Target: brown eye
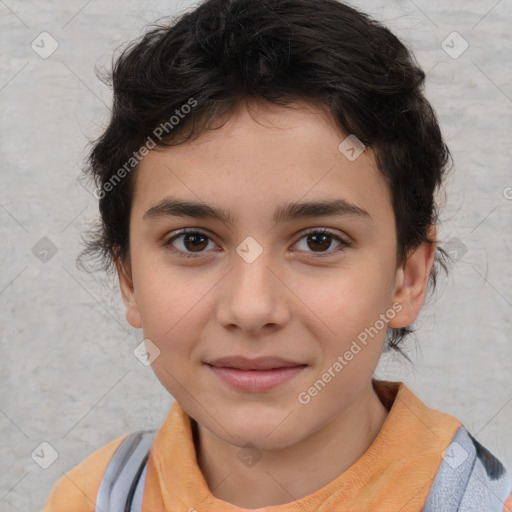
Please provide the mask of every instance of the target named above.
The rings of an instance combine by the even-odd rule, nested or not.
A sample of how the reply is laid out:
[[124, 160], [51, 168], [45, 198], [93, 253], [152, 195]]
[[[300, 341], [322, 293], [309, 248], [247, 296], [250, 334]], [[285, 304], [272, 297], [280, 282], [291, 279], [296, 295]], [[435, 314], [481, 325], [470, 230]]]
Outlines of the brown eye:
[[196, 249], [200, 251], [205, 248], [209, 244], [205, 243], [206, 237], [200, 234], [185, 234], [183, 240], [183, 244], [187, 250], [194, 252]]
[[308, 243], [308, 247], [312, 249], [319, 249], [322, 251], [328, 250], [331, 245], [331, 236], [323, 234], [315, 234], [307, 236]]
[[[164, 245], [170, 247], [182, 256], [187, 257], [193, 257], [195, 254], [200, 255], [204, 252], [211, 240], [209, 236], [200, 231], [194, 230], [182, 230], [169, 239]], [[178, 243], [174, 244], [176, 240]]]
[[[321, 229], [317, 228], [306, 232], [296, 245], [299, 245], [298, 250], [313, 254], [318, 253], [319, 256], [326, 256], [335, 254], [343, 250], [343, 248], [351, 246], [351, 244], [336, 234], [326, 229]], [[329, 250], [333, 244], [333, 239], [338, 245], [333, 250]], [[307, 242], [301, 245], [302, 240]]]

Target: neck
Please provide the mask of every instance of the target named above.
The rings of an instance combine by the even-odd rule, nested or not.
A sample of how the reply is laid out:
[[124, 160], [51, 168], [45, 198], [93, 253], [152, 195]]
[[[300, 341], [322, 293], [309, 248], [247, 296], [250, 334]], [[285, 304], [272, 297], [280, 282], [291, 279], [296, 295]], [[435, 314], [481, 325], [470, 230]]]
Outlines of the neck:
[[270, 450], [257, 454], [261, 457], [255, 465], [243, 466], [237, 456], [241, 448], [225, 443], [203, 427], [193, 422], [194, 441], [196, 445], [197, 461], [211, 492], [216, 498], [242, 508], [260, 508], [285, 504], [297, 500], [314, 492], [330, 483], [355, 463], [369, 447], [378, 435], [389, 413], [370, 384], [363, 397], [333, 420], [310, 436], [293, 445], [277, 450]]

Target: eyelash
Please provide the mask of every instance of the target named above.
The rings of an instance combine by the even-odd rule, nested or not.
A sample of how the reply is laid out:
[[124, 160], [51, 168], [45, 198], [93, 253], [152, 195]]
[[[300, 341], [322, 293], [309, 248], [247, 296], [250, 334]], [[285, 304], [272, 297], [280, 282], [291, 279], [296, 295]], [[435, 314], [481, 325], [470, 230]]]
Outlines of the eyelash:
[[[331, 256], [343, 251], [346, 248], [352, 247], [352, 244], [326, 228], [310, 228], [304, 232], [296, 243], [306, 236], [314, 234], [328, 235], [336, 241], [340, 243], [340, 245], [337, 249], [327, 252], [321, 252], [317, 253], [311, 252], [316, 256], [306, 256], [312, 258]], [[181, 236], [188, 234], [200, 235], [210, 240], [212, 240], [208, 234], [195, 228], [184, 228], [175, 234], [163, 244], [168, 247], [180, 257], [189, 258], [194, 258], [201, 257], [202, 253], [187, 253], [172, 247], [172, 243]]]

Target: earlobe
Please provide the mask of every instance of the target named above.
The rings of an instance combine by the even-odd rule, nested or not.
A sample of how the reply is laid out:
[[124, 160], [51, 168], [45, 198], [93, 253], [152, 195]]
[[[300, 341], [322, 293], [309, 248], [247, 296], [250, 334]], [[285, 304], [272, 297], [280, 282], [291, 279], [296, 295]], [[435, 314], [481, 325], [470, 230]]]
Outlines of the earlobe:
[[436, 247], [436, 230], [435, 226], [431, 226], [428, 232], [428, 236], [433, 242], [422, 242], [416, 249], [412, 250], [403, 266], [397, 270], [395, 282], [395, 291], [393, 297], [393, 301], [401, 304], [402, 308], [393, 319], [388, 322], [388, 327], [395, 328], [405, 327], [413, 323], [418, 316], [423, 306], [428, 288], [429, 277], [434, 262]]
[[134, 288], [130, 269], [127, 269], [124, 263], [119, 259], [115, 259], [115, 265], [117, 272], [123, 301], [126, 307], [125, 317], [129, 324], [136, 328], [142, 328], [141, 316], [136, 301]]

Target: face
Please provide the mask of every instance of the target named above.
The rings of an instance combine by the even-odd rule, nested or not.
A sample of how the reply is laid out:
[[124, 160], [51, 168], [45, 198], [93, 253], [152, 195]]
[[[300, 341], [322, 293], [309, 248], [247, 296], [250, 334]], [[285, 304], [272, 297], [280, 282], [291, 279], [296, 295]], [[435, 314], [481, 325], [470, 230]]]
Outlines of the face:
[[[346, 136], [320, 108], [296, 102], [293, 109], [253, 103], [240, 106], [220, 129], [204, 132], [197, 140], [178, 146], [152, 151], [143, 159], [137, 171], [130, 223], [130, 266], [117, 265], [129, 323], [143, 328], [144, 336], [161, 351], [151, 365], [161, 383], [199, 424], [229, 444], [242, 446], [249, 441], [265, 450], [297, 443], [355, 405], [369, 385], [382, 350], [387, 328], [412, 324], [423, 303], [426, 281], [434, 253], [426, 247], [420, 247], [402, 268], [396, 266], [396, 231], [390, 191], [368, 148], [354, 161], [338, 149]], [[249, 376], [250, 370], [216, 370], [206, 363], [228, 356], [281, 358], [296, 368], [285, 370], [261, 370]], [[202, 208], [180, 207], [179, 202], [196, 203]]]

